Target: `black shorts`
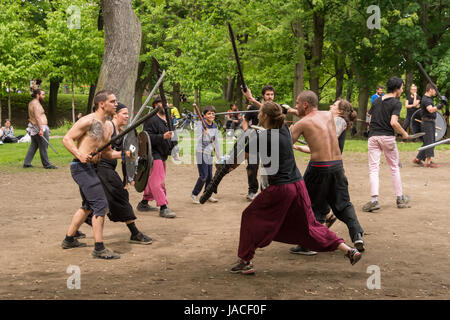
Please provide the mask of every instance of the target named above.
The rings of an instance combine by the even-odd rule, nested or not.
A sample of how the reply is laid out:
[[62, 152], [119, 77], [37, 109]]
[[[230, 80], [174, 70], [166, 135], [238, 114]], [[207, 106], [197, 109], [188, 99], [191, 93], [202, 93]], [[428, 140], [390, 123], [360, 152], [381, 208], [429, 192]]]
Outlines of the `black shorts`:
[[107, 199], [99, 178], [92, 163], [84, 163], [73, 161], [70, 166], [71, 175], [78, 185], [82, 199], [82, 204], [81, 208], [87, 210], [92, 211], [92, 215], [97, 216], [105, 216], [108, 206]]
[[124, 187], [123, 183], [120, 177], [113, 167], [112, 167], [107, 163], [100, 163], [97, 168], [97, 172], [107, 198], [109, 209], [109, 213], [107, 214], [110, 220], [114, 222], [125, 222], [137, 219], [133, 209], [129, 202], [129, 193]]

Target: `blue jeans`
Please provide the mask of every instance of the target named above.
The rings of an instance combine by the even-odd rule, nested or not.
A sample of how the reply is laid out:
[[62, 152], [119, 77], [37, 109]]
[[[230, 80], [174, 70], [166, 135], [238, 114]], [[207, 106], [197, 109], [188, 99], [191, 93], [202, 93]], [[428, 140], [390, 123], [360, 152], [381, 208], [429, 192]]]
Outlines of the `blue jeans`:
[[201, 153], [196, 153], [197, 167], [198, 167], [199, 177], [196, 183], [192, 192], [193, 195], [197, 196], [202, 190], [205, 185], [205, 189], [206, 188], [212, 179], [212, 157], [209, 156]]

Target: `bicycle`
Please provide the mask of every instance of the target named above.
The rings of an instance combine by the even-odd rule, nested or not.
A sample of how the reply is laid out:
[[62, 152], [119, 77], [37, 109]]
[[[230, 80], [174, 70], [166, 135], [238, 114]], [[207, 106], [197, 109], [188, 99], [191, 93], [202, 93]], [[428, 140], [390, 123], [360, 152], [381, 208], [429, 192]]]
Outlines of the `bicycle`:
[[182, 130], [194, 130], [195, 126], [196, 118], [198, 118], [198, 116], [186, 109], [185, 108], [181, 114], [181, 117], [177, 122], [175, 125], [175, 129]]

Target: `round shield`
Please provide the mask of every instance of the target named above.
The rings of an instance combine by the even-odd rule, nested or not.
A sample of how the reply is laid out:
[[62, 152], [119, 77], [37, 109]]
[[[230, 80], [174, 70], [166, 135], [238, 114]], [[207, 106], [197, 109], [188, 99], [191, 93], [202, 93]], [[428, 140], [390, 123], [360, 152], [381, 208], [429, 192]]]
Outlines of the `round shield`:
[[[435, 127], [436, 125], [435, 136], [435, 140], [436, 142], [442, 139], [444, 136], [446, 132], [447, 128], [446, 122], [444, 117], [440, 112], [436, 112]], [[411, 120], [411, 128], [414, 134], [421, 132], [422, 132], [421, 124], [422, 118], [422, 111], [423, 110], [419, 109], [412, 115]]]
[[142, 192], [145, 190], [150, 174], [153, 163], [152, 151], [151, 146], [151, 142], [149, 134], [145, 131], [141, 131], [138, 136], [139, 144], [139, 148], [138, 161], [136, 173], [134, 177], [135, 185], [134, 185], [137, 192]]
[[133, 130], [126, 134], [123, 141], [122, 150], [127, 153], [123, 160], [125, 167], [124, 177], [128, 183], [132, 183], [136, 172], [138, 161], [139, 145], [136, 130]]

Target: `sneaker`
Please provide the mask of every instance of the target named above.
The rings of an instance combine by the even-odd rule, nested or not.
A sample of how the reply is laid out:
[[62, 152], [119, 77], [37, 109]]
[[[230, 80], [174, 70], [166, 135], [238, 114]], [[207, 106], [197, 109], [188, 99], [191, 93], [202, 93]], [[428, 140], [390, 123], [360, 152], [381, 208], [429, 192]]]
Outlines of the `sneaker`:
[[43, 168], [47, 169], [56, 169], [59, 167], [52, 165], [50, 165]]
[[357, 263], [361, 258], [361, 254], [357, 249], [353, 248], [352, 248], [344, 255], [351, 261], [349, 262], [353, 265]]
[[360, 252], [363, 252], [365, 249], [363, 238], [361, 233], [357, 233], [353, 238], [352, 240], [356, 249]]
[[255, 271], [254, 270], [252, 261], [245, 263], [240, 259], [235, 266], [231, 268], [230, 272], [233, 273], [241, 273], [245, 275], [254, 275]]
[[397, 204], [397, 208], [410, 208], [410, 205], [408, 205], [410, 201], [410, 197], [406, 195], [403, 195], [401, 200], [398, 200], [398, 198], [396, 202]]
[[420, 160], [416, 158], [414, 158], [412, 162], [415, 164], [416, 164], [422, 167], [424, 166], [424, 163]]
[[152, 243], [152, 239], [141, 232], [140, 232], [135, 235], [132, 235], [130, 238], [130, 242], [133, 243], [139, 244], [148, 245]]
[[176, 216], [176, 215], [173, 211], [168, 208], [166, 208], [161, 210], [160, 211], [160, 217], [171, 218], [175, 218]]
[[200, 202], [198, 198], [199, 197], [193, 194], [191, 194], [191, 198], [192, 198], [194, 204], [200, 204]]
[[75, 239], [79, 239], [86, 238], [86, 235], [83, 233], [77, 230], [74, 236]]
[[67, 241], [68, 240], [64, 239], [61, 245], [63, 249], [68, 249], [80, 247], [86, 247], [87, 245], [86, 243], [82, 243], [78, 241], [75, 237], [73, 242]]
[[336, 216], [334, 214], [330, 214], [332, 215], [327, 219], [326, 218], [325, 224], [327, 228], [330, 228], [337, 220]]
[[255, 199], [256, 195], [256, 193], [249, 193], [246, 197], [247, 200], [252, 201]]
[[217, 201], [219, 200], [213, 197], [210, 197], [208, 200], [210, 202], [215, 203], [219, 202]]
[[111, 259], [119, 259], [120, 257], [120, 255], [106, 248], [102, 250], [101, 251], [93, 250], [92, 255], [94, 258], [110, 260]]
[[380, 207], [378, 201], [373, 202], [371, 201], [370, 201], [363, 206], [363, 211], [366, 212], [372, 212], [372, 211], [380, 209]]
[[318, 252], [308, 250], [308, 249], [301, 247], [303, 246], [298, 245], [297, 247], [290, 248], [290, 253], [304, 255], [310, 256], [318, 254], [316, 253]]
[[23, 167], [24, 168], [33, 168], [33, 166], [31, 164], [29, 165], [24, 164]]
[[157, 211], [159, 209], [156, 207], [154, 207], [148, 204], [149, 203], [145, 204], [141, 202], [140, 201], [137, 206], [137, 210], [143, 212], [153, 211]]
[[426, 167], [431, 168], [439, 168], [440, 166], [440, 165], [431, 161], [429, 164], [426, 164]]

